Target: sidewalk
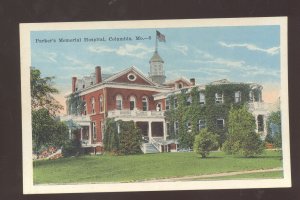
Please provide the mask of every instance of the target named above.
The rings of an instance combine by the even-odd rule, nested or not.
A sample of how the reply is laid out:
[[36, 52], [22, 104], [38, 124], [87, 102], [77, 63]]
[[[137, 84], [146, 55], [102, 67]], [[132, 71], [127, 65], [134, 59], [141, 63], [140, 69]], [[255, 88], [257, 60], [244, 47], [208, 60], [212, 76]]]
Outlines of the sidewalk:
[[274, 168], [272, 169], [268, 169], [262, 170], [264, 169], [256, 170], [245, 171], [235, 172], [229, 172], [223, 173], [211, 174], [195, 176], [190, 176], [178, 177], [162, 179], [157, 179], [142, 181], [145, 182], [164, 182], [181, 181], [191, 181], [199, 179], [211, 178], [216, 177], [223, 177], [236, 175], [247, 174], [255, 173], [272, 172], [281, 171], [284, 169], [280, 168]]

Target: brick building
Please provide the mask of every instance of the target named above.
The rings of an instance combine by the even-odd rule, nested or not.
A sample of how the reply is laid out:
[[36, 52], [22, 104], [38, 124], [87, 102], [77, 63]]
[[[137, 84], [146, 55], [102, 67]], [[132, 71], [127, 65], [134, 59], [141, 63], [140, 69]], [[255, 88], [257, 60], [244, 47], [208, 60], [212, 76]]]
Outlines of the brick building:
[[[101, 67], [97, 66], [92, 74], [85, 76], [80, 79], [76, 77], [72, 77], [72, 94], [77, 96], [83, 101], [83, 109], [79, 113], [72, 112], [72, 106], [68, 105], [68, 115], [61, 117], [63, 121], [72, 121], [79, 125], [74, 131], [77, 139], [81, 141], [82, 147], [89, 151], [102, 152], [103, 148], [104, 123], [106, 118], [115, 118], [116, 120], [133, 121], [142, 131], [143, 136], [146, 142], [141, 146], [144, 153], [150, 152], [177, 151], [178, 144], [176, 138], [169, 138], [170, 132], [170, 123], [166, 120], [165, 113], [170, 107], [168, 100], [168, 96], [178, 93], [183, 89], [192, 90], [190, 89], [196, 87], [200, 90], [205, 90], [206, 85], [196, 85], [194, 77], [189, 80], [182, 78], [166, 81], [164, 69], [164, 62], [156, 50], [149, 62], [150, 66], [150, 71], [147, 77], [135, 67], [130, 67], [114, 74], [102, 74]], [[262, 132], [262, 136], [266, 134], [266, 119], [270, 109], [267, 105], [262, 102], [261, 94], [262, 86], [253, 83], [252, 88], [259, 92], [255, 98], [249, 94], [250, 102], [249, 104], [256, 118], [257, 122], [258, 131]], [[228, 84], [228, 80], [223, 80], [211, 83], [217, 85]], [[224, 99], [223, 93], [218, 96], [217, 93], [215, 97], [222, 103]], [[199, 96], [199, 104], [205, 104], [205, 96]], [[232, 91], [235, 99], [241, 98], [241, 94], [235, 93], [238, 91]], [[226, 124], [225, 119], [222, 119], [222, 125]], [[176, 124], [172, 124], [176, 132]], [[203, 123], [201, 127], [206, 127]], [[70, 98], [71, 94], [66, 97]]]

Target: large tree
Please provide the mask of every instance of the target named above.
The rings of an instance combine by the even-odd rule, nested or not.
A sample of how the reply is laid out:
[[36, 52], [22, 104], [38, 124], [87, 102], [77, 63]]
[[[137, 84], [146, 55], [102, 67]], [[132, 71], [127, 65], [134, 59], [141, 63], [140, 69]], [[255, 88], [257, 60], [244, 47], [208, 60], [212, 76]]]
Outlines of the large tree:
[[214, 149], [218, 148], [218, 135], [208, 131], [206, 127], [205, 129], [202, 129], [199, 134], [195, 136], [194, 144], [193, 149], [194, 151], [202, 156], [202, 158], [206, 158], [209, 155], [210, 151], [214, 150]]
[[53, 146], [60, 147], [64, 145], [68, 139], [68, 129], [66, 125], [53, 117], [46, 108], [41, 108], [41, 109], [32, 111], [32, 129], [33, 149], [36, 153], [37, 152], [43, 147]]
[[231, 154], [238, 154], [242, 155], [246, 157], [252, 157], [261, 154], [264, 148], [263, 143], [259, 135], [255, 131], [256, 126], [254, 117], [248, 110], [246, 106], [241, 107], [243, 108], [231, 108], [229, 113], [228, 128], [228, 135], [223, 147], [224, 151]]
[[41, 77], [41, 71], [31, 66], [31, 104], [32, 110], [37, 110], [42, 108], [46, 108], [49, 112], [50, 114], [54, 115], [60, 112], [60, 110], [64, 108], [63, 107], [53, 96], [54, 94], [58, 94], [60, 92], [54, 87], [53, 86], [53, 82], [54, 77]]
[[46, 77], [42, 78], [40, 70], [31, 67], [31, 96], [32, 118], [32, 130], [33, 148], [36, 153], [43, 147], [51, 146], [55, 146], [59, 147], [65, 144], [68, 139], [68, 129], [66, 125], [58, 120], [55, 116], [63, 107], [54, 99], [53, 94], [57, 94], [58, 90], [54, 87], [52, 81], [55, 77]]

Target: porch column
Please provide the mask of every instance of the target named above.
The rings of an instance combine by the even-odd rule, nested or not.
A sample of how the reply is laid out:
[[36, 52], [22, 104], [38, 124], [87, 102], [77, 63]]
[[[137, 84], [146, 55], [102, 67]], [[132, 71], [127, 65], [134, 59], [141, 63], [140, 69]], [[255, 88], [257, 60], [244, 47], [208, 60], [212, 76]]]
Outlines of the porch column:
[[92, 137], [91, 132], [92, 134], [91, 122], [89, 125], [89, 138], [88, 139], [90, 145], [92, 142]]
[[167, 122], [163, 121], [163, 136], [165, 141], [167, 137], [167, 128], [166, 123]]
[[150, 142], [150, 137], [152, 137], [152, 127], [151, 126], [152, 122], [150, 120], [148, 123], [148, 134], [149, 140]]
[[81, 126], [80, 131], [80, 139], [82, 142], [83, 138], [83, 128]]

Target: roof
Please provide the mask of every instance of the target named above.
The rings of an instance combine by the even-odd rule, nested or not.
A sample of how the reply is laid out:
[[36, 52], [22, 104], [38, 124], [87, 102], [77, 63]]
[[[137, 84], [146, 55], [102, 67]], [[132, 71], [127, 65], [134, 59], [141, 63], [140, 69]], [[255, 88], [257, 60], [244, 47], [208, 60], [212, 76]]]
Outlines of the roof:
[[161, 58], [157, 51], [155, 51], [149, 62], [160, 62], [164, 63], [163, 59]]

